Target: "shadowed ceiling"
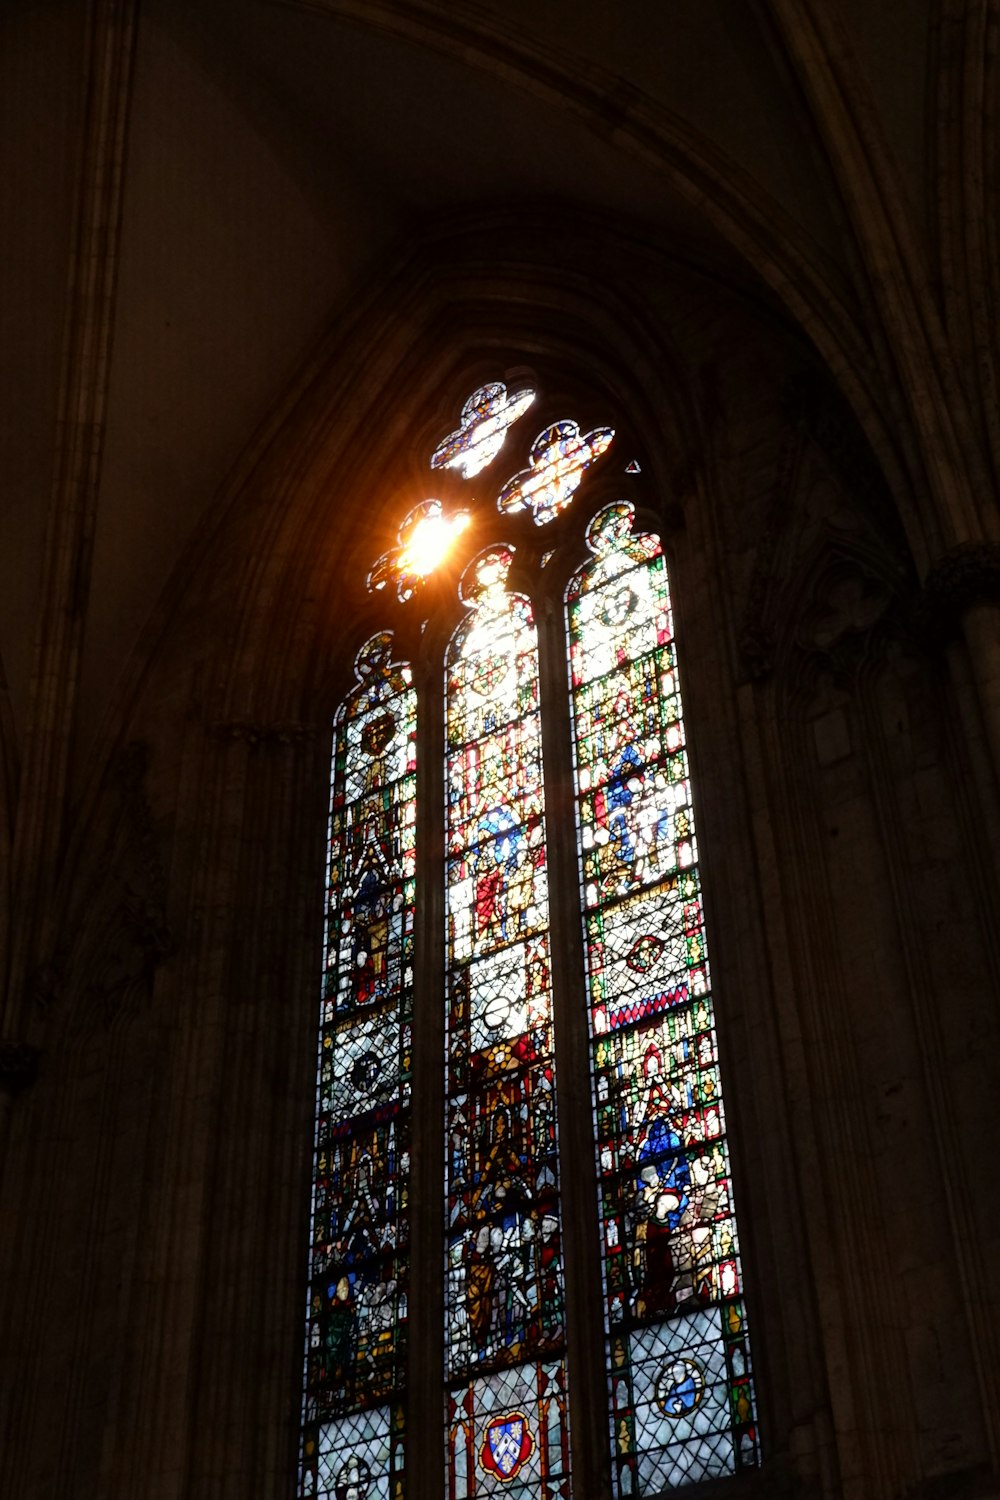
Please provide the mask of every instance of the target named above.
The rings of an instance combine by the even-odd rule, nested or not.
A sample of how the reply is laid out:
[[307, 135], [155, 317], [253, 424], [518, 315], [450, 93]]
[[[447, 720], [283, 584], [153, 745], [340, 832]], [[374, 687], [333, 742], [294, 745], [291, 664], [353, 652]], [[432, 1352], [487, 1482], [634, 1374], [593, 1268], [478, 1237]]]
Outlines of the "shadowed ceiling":
[[[144, 0], [138, 11], [106, 422], [80, 701], [83, 739], [91, 736], [151, 607], [239, 455], [317, 341], [359, 295], [441, 223], [473, 221], [480, 214], [582, 213], [721, 269], [728, 279], [764, 290], [719, 202], [731, 190], [849, 301], [856, 250], [844, 229], [837, 190], [805, 97], [762, 5], [718, 0], [634, 0], [628, 5], [512, 0], [501, 9], [382, 0]], [[15, 563], [0, 603], [0, 637], [15, 723], [26, 713], [45, 508], [50, 489], [74, 159], [71, 123], [81, 104], [68, 44], [79, 21], [72, 6], [27, 5], [5, 19], [6, 100], [18, 127], [6, 135], [11, 307], [5, 320], [4, 379], [14, 394], [3, 429], [10, 481], [0, 511], [0, 544]], [[929, 6], [851, 1], [842, 11], [913, 205], [922, 211]]]

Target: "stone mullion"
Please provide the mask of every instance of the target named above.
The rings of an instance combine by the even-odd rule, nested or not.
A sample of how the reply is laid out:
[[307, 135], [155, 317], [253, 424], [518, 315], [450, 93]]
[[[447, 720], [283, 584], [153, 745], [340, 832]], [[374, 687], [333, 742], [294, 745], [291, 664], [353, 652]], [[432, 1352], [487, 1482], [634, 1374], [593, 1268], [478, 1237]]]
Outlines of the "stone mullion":
[[444, 1488], [444, 1274], [445, 1057], [444, 802], [444, 728], [443, 655], [431, 648], [417, 673], [418, 719], [417, 765], [415, 981], [413, 999], [410, 1203], [410, 1244], [406, 1420], [406, 1500], [439, 1500]]
[[545, 789], [545, 814], [556, 1069], [556, 1090], [564, 1261], [571, 1470], [574, 1493], [601, 1500], [611, 1492], [603, 1285], [598, 1228], [600, 1221], [596, 1169], [586, 975], [581, 916], [569, 672], [563, 609], [559, 598], [546, 598], [538, 604], [541, 723]]

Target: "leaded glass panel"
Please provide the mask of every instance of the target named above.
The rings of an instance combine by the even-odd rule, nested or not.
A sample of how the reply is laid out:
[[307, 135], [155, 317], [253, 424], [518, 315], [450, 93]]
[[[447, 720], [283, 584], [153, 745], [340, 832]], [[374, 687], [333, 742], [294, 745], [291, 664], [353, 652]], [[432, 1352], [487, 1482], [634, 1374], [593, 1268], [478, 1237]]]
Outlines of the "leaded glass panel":
[[510, 514], [529, 508], [537, 525], [546, 525], [570, 504], [582, 480], [585, 471], [606, 451], [614, 437], [614, 429], [602, 426], [584, 435], [575, 420], [567, 419], [552, 424], [537, 435], [529, 452], [529, 466], [511, 477], [502, 487], [497, 502], [500, 511]]
[[552, 1017], [548, 943], [549, 918], [535, 627], [529, 600], [505, 590], [511, 550], [499, 547], [476, 558], [463, 576], [462, 594], [471, 613], [450, 644], [447, 660], [447, 1189], [446, 1366], [448, 1382], [448, 1500], [487, 1494], [498, 1488], [525, 1496], [559, 1495], [569, 1483], [563, 1365], [563, 1274], [558, 1184]]
[[535, 399], [536, 392], [527, 388], [510, 394], [503, 382], [492, 382], [474, 391], [462, 406], [460, 426], [440, 443], [432, 455], [430, 463], [433, 469], [454, 468], [466, 479], [474, 477], [494, 461], [503, 446], [509, 429], [524, 413]]
[[756, 1465], [759, 1451], [717, 1051], [666, 564], [656, 538], [634, 533], [632, 505], [622, 502], [600, 511], [587, 532], [594, 559], [575, 576], [567, 597], [595, 1114], [599, 1170], [614, 1477], [618, 1496], [642, 1496]]
[[351, 1493], [401, 1500], [403, 1479], [403, 1413], [407, 1275], [407, 1210], [415, 877], [415, 788], [416, 700], [409, 668], [391, 662], [391, 637], [383, 632], [366, 643], [356, 660], [360, 684], [342, 706], [336, 719], [328, 850], [327, 922], [321, 1014], [301, 1494], [338, 1500]]
[[[611, 1463], [616, 1496], [631, 1500], [756, 1466], [759, 1448], [681, 699], [666, 569], [658, 539], [635, 531], [633, 506], [624, 502], [603, 508], [586, 529], [592, 560], [573, 577], [567, 599], [580, 889], [562, 890], [550, 913], [538, 642], [532, 601], [507, 587], [514, 549], [492, 545], [465, 566], [459, 591], [467, 613], [445, 652], [445, 807], [423, 815], [433, 846], [444, 831], [444, 865], [425, 852], [421, 878], [445, 894], [444, 1347], [444, 1456], [448, 1499], [570, 1500], [565, 1308], [551, 955], [570, 951], [565, 924], [583, 920], [586, 994], [564, 973], [559, 1022], [573, 1046], [574, 1005], [587, 1005], [600, 1214], [602, 1293], [605, 1319]], [[313, 1500], [404, 1500], [411, 1121], [418, 1151], [426, 1151], [429, 1111], [413, 1122], [410, 1093], [416, 886], [416, 697], [410, 668], [393, 661], [392, 635], [378, 633], [358, 652], [355, 686], [335, 716], [300, 1496]], [[586, 472], [609, 447], [615, 432], [566, 419], [544, 428], [497, 497], [497, 509], [547, 526], [573, 503]], [[368, 589], [410, 612], [476, 515], [427, 499], [411, 509], [368, 577]], [[475, 390], [430, 462], [467, 479], [493, 462], [535, 393], [494, 383]], [[549, 772], [565, 786], [572, 751], [545, 727]], [[427, 1390], [410, 1413], [418, 1460], [430, 1452]], [[571, 1088], [564, 1098], [564, 1130], [588, 1135], [587, 1106]], [[574, 1217], [568, 1271], [581, 1264], [582, 1226]], [[419, 1255], [440, 1253], [421, 1233]], [[545, 569], [566, 538], [540, 557]]]

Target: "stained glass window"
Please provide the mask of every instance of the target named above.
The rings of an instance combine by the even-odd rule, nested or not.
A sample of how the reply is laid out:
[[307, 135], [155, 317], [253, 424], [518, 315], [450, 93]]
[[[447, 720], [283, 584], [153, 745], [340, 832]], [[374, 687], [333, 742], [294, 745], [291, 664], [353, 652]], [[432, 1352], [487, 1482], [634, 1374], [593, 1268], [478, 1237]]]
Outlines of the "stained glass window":
[[512, 552], [499, 547], [475, 558], [462, 578], [462, 596], [471, 613], [452, 640], [447, 659], [447, 917], [448, 921], [446, 1355], [448, 1383], [448, 1495], [457, 1500], [490, 1491], [492, 1477], [520, 1497], [554, 1493], [568, 1466], [565, 1402], [563, 1295], [548, 929], [549, 923], [536, 635], [530, 602], [505, 588]]
[[511, 394], [503, 382], [493, 382], [476, 390], [463, 404], [460, 426], [440, 443], [431, 458], [431, 468], [455, 468], [466, 478], [474, 477], [489, 465], [500, 452], [510, 428], [534, 401], [536, 392], [528, 388]]
[[632, 505], [619, 502], [600, 511], [586, 532], [594, 558], [572, 581], [568, 603], [582, 886], [600, 1187], [612, 1430], [617, 1495], [641, 1496], [757, 1465], [758, 1453], [747, 1329], [729, 1169], [684, 727], [665, 562], [656, 538], [634, 531]]
[[392, 637], [382, 632], [366, 642], [355, 662], [360, 684], [343, 705], [336, 725], [328, 846], [328, 905], [320, 1034], [301, 1494], [337, 1500], [362, 1493], [387, 1500], [402, 1495], [404, 1423], [401, 1396], [406, 1374], [407, 1212], [415, 879], [415, 802], [416, 701], [409, 668], [392, 662]]
[[[463, 615], [438, 657], [423, 635], [420, 695], [387, 630], [371, 637], [356, 656], [356, 679], [335, 720], [300, 1496], [312, 1500], [406, 1500], [407, 1446], [437, 1459], [447, 1500], [570, 1500], [573, 1448], [579, 1499], [611, 1481], [620, 1500], [636, 1500], [757, 1466], [760, 1450], [730, 1173], [683, 715], [665, 559], [657, 538], [637, 528], [632, 502], [586, 497], [590, 474], [615, 432], [564, 418], [521, 440], [519, 469], [447, 511], [437, 499], [415, 505], [367, 579], [393, 612], [422, 611], [421, 584], [451, 554], [459, 599], [442, 583], [423, 597]], [[444, 1316], [436, 1358], [445, 1389], [420, 1390], [426, 1351], [407, 1345], [409, 1153], [442, 1162], [438, 1276]], [[475, 390], [429, 462], [468, 480], [494, 462], [536, 393], [493, 383]], [[416, 848], [417, 743], [439, 735], [444, 717], [443, 801], [420, 810], [425, 846]], [[445, 1116], [411, 1098], [410, 1061], [414, 1031], [441, 1059]], [[579, 1357], [580, 1291], [603, 1308], [607, 1406], [596, 1395], [602, 1367]], [[565, 1119], [557, 1120], [557, 1064], [572, 1033], [583, 1084], [588, 1046], [592, 1110], [578, 1086], [561, 1094]], [[606, 1430], [605, 1475], [583, 1474], [577, 1433]], [[555, 847], [546, 814], [546, 785], [566, 814]], [[589, 1208], [575, 1184], [596, 1169], [597, 1190]], [[640, 462], [631, 460], [614, 483], [641, 484]], [[421, 1013], [414, 1015], [413, 971], [422, 972]], [[444, 1056], [429, 1021], [444, 1012]]]
[[406, 516], [398, 531], [398, 545], [380, 557], [369, 572], [367, 585], [370, 592], [377, 593], [393, 584], [399, 599], [404, 602], [414, 597], [426, 578], [436, 569], [468, 522], [468, 514], [464, 512], [446, 517], [441, 503], [435, 499], [428, 499], [415, 506]]
[[575, 420], [562, 420], [547, 427], [537, 436], [530, 450], [528, 467], [512, 476], [501, 489], [497, 503], [501, 511], [514, 512], [529, 508], [537, 525], [543, 525], [552, 520], [570, 503], [580, 484], [586, 469], [607, 450], [614, 436], [614, 429], [601, 427], [582, 435]]

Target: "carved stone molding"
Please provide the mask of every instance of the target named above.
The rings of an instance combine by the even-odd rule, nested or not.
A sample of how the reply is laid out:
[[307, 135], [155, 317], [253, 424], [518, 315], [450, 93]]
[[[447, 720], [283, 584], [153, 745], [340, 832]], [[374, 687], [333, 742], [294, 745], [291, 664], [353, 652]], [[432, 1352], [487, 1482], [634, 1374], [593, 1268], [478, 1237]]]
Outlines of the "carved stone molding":
[[959, 544], [936, 561], [925, 579], [916, 610], [916, 624], [921, 635], [930, 640], [956, 628], [964, 611], [972, 606], [985, 603], [1000, 603], [1000, 543], [986, 542]]
[[[872, 666], [902, 628], [900, 603], [905, 593], [905, 573], [877, 541], [829, 536], [820, 539], [788, 575], [774, 608], [774, 623], [762, 644], [756, 677], [775, 669], [789, 690], [812, 694], [819, 674], [828, 674], [839, 687], [853, 692], [860, 675]], [[744, 648], [744, 665], [755, 665]]]
[[1, 1040], [0, 1045], [0, 1091], [12, 1095], [16, 1094], [33, 1083], [36, 1077], [40, 1050], [26, 1043], [10, 1040]]
[[829, 572], [819, 583], [809, 607], [804, 613], [799, 625], [796, 642], [807, 653], [818, 653], [834, 664], [847, 648], [867, 641], [890, 608], [892, 595], [884, 580], [861, 567], [845, 565]]
[[770, 597], [766, 610], [744, 616], [739, 643], [743, 670], [749, 680], [761, 679], [773, 670], [779, 657], [792, 671], [811, 674], [817, 662], [843, 680], [850, 678], [861, 663], [867, 661], [898, 619], [898, 606], [903, 580], [899, 566], [873, 541], [845, 544], [835, 536], [827, 536], [820, 546], [801, 559], [782, 581], [773, 576], [765, 585]]
[[[849, 635], [856, 647], [863, 633], [858, 619], [845, 620], [839, 630], [832, 619], [822, 628], [815, 617], [826, 609], [819, 595], [830, 586], [830, 569], [852, 568], [865, 578], [864, 591], [869, 595], [877, 579], [891, 594], [897, 592], [901, 560], [906, 554], [884, 478], [862, 432], [836, 389], [813, 373], [803, 371], [785, 385], [781, 398], [785, 432], [774, 475], [773, 497], [755, 545], [755, 558], [738, 638], [742, 675], [752, 681], [771, 673], [784, 644], [791, 640], [808, 651], [814, 625], [824, 639], [814, 645], [833, 656], [831, 630], [844, 642]], [[829, 555], [824, 563], [817, 549]]]

